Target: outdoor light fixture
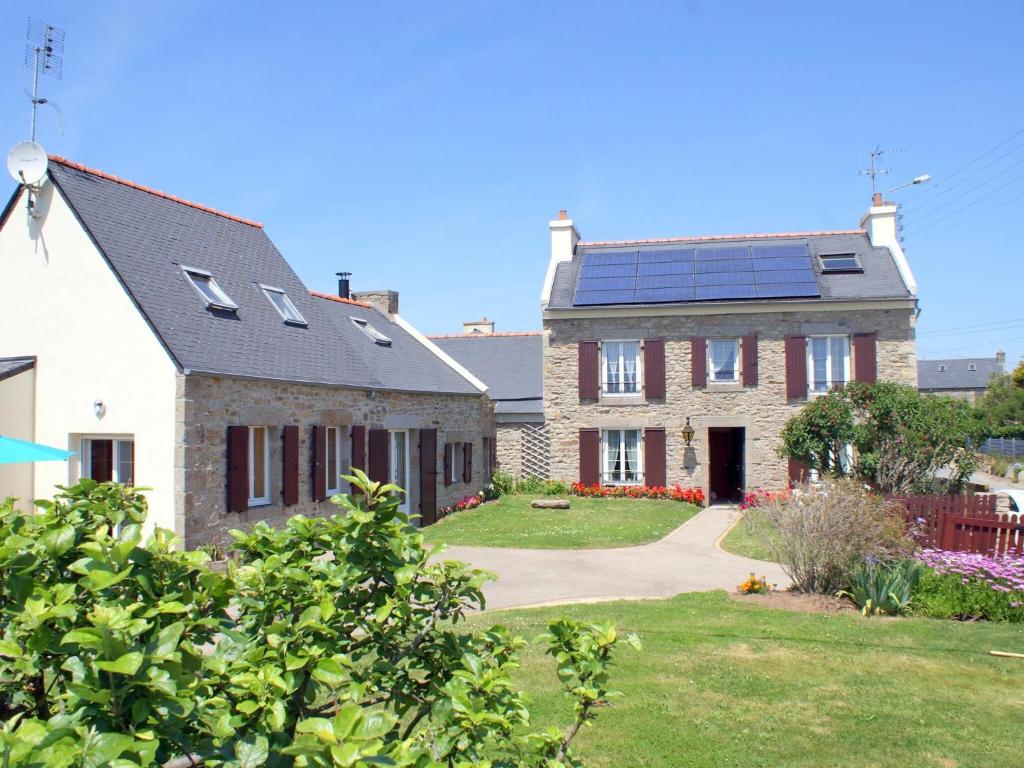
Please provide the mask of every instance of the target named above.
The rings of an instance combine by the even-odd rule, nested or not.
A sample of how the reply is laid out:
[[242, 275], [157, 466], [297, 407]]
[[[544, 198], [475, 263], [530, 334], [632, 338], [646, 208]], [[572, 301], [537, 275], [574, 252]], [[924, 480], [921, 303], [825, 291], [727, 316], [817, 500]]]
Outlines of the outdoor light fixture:
[[106, 406], [102, 400], [97, 399], [93, 404], [93, 408], [94, 414], [97, 419], [101, 419], [105, 416], [106, 410]]
[[695, 430], [691, 425], [689, 416], [687, 416], [686, 423], [682, 431], [682, 435], [686, 443], [687, 447], [691, 446], [692, 440], [695, 434]]
[[927, 183], [932, 178], [927, 173], [914, 178], [910, 181], [886, 191], [883, 195], [887, 195], [893, 192], [909, 186]]

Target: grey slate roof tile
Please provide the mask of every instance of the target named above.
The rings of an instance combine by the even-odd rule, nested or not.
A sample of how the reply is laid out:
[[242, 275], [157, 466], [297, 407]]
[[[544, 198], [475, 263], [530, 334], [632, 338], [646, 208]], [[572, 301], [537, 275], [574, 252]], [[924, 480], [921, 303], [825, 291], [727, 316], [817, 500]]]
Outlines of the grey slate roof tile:
[[496, 412], [543, 413], [543, 337], [538, 333], [529, 335], [519, 334], [467, 334], [456, 336], [437, 336], [431, 340], [487, 385], [491, 399], [495, 401]]
[[[955, 358], [951, 359], [917, 360], [918, 382], [918, 389], [928, 391], [985, 389], [993, 376], [1005, 373], [1005, 366], [994, 358]], [[972, 365], [976, 370], [970, 370]]]

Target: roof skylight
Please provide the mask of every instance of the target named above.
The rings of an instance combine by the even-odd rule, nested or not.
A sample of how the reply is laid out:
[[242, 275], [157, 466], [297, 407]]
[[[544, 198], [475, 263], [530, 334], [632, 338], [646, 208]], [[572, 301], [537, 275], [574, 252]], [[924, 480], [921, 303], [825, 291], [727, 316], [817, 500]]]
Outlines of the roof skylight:
[[845, 253], [843, 254], [819, 254], [819, 260], [821, 265], [822, 271], [826, 273], [847, 272], [863, 272], [863, 269], [855, 253]]
[[238, 310], [237, 305], [218, 284], [212, 274], [204, 270], [183, 266], [182, 269], [189, 282], [202, 298], [208, 308], [232, 311]]
[[281, 316], [285, 323], [299, 325], [309, 325], [284, 291], [278, 288], [261, 284], [260, 287]]
[[357, 317], [350, 317], [352, 323], [378, 345], [391, 347], [392, 343], [392, 339], [383, 334], [365, 320]]

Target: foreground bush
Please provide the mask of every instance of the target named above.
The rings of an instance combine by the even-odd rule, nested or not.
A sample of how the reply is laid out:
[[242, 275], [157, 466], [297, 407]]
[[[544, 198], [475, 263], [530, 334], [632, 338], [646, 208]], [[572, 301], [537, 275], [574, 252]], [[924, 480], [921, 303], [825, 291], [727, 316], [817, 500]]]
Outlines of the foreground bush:
[[925, 550], [918, 556], [927, 567], [914, 594], [913, 612], [932, 617], [963, 620], [982, 619], [998, 621], [1024, 621], [1024, 556], [1014, 553], [998, 556], [936, 550]]
[[568, 495], [570, 491], [570, 485], [564, 481], [544, 479], [533, 476], [518, 477], [502, 470], [497, 470], [493, 475], [490, 483], [485, 493], [488, 498], [495, 498], [500, 495], [523, 494], [554, 496]]
[[805, 486], [790, 494], [767, 494], [757, 500], [758, 514], [750, 518], [752, 534], [761, 541], [773, 560], [781, 564], [796, 591], [831, 594], [848, 586], [848, 576], [856, 565], [871, 559], [891, 559], [904, 555], [908, 547], [902, 515], [897, 505], [871, 493], [858, 482], [848, 479], [827, 478], [817, 487]]
[[906, 613], [909, 608], [923, 569], [921, 564], [910, 558], [893, 561], [866, 561], [855, 566], [847, 575], [847, 588], [836, 593], [841, 597], [846, 597], [858, 607], [864, 616], [883, 615], [900, 615]]
[[599, 484], [587, 485], [580, 483], [574, 483], [571, 487], [572, 495], [591, 498], [628, 498], [667, 499], [702, 506], [704, 499], [703, 491], [699, 488], [685, 488], [678, 484], [671, 488], [662, 486], [604, 486]]
[[530, 723], [525, 700], [509, 679], [524, 641], [501, 626], [470, 632], [456, 626], [466, 611], [482, 606], [481, 587], [487, 576], [454, 561], [432, 562], [422, 536], [399, 511], [395, 486], [380, 486], [359, 473], [350, 480], [363, 494], [333, 497], [344, 514], [312, 520], [298, 515], [279, 531], [258, 523], [249, 533], [233, 532], [236, 557], [224, 575], [206, 570], [206, 553], [180, 551], [172, 534], [159, 529], [143, 542], [144, 497], [121, 486], [82, 481], [31, 516], [0, 506], [0, 759], [4, 768], [38, 766], [151, 766], [177, 759], [181, 764], [241, 768], [261, 766], [482, 766], [560, 766], [577, 765], [568, 751], [573, 736], [610, 697], [608, 672], [617, 638], [613, 627], [555, 621], [544, 639], [575, 706], [568, 729], [517, 737]]

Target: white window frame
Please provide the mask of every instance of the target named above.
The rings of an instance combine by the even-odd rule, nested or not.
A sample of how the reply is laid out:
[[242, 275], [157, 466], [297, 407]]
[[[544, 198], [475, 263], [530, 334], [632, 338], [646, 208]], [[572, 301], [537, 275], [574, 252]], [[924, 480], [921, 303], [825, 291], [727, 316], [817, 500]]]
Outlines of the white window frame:
[[462, 481], [463, 467], [464, 459], [462, 455], [462, 442], [453, 442], [452, 458], [450, 466], [450, 484], [456, 484]]
[[[198, 268], [181, 265], [181, 269], [189, 283], [202, 299], [207, 307], [224, 310], [234, 311], [238, 309], [237, 305], [219, 285], [211, 272]], [[195, 277], [206, 277], [207, 283], [215, 297], [212, 301], [195, 281]]]
[[[632, 397], [643, 396], [643, 350], [642, 340], [636, 339], [608, 339], [601, 342], [600, 364], [601, 368], [601, 395], [609, 397]], [[608, 375], [608, 356], [609, 345], [618, 345], [618, 356], [617, 363], [620, 386], [625, 383], [625, 356], [622, 351], [622, 344], [636, 344], [637, 351], [635, 367], [635, 391], [610, 391]]]
[[111, 476], [112, 482], [124, 483], [120, 476], [120, 461], [119, 456], [121, 443], [130, 443], [133, 447], [132, 470], [132, 485], [136, 485], [134, 478], [136, 466], [134, 451], [135, 440], [133, 435], [119, 434], [88, 434], [79, 437], [79, 468], [79, 480], [89, 477], [91, 473], [91, 448], [90, 443], [95, 440], [111, 441], [113, 443], [112, 470]]
[[382, 333], [366, 320], [358, 317], [350, 316], [350, 319], [354, 325], [376, 344], [383, 346], [390, 347], [393, 343], [391, 338]]
[[[281, 317], [285, 323], [289, 324], [307, 326], [307, 322], [283, 289], [268, 285], [263, 284], [259, 284], [259, 286], [268, 300]], [[270, 294], [277, 294], [282, 300], [286, 311], [282, 311]]]
[[[832, 253], [830, 254], [819, 254], [818, 259], [823, 273], [852, 273], [863, 272], [863, 268], [859, 258], [856, 253]], [[828, 266], [836, 262], [830, 260], [840, 260], [852, 260], [853, 265], [837, 266]]]
[[[248, 438], [248, 478], [249, 482], [248, 493], [248, 507], [265, 506], [271, 504], [270, 471], [271, 436], [269, 427], [264, 425], [248, 426], [249, 431]], [[254, 432], [257, 428], [264, 430], [264, 452], [262, 469], [265, 495], [258, 497], [254, 496], [256, 472], [259, 468], [255, 466], [255, 447]]]
[[[741, 346], [739, 338], [727, 337], [708, 338], [706, 345], [706, 352], [707, 360], [706, 367], [708, 378], [708, 382], [714, 384], [739, 384], [741, 375]], [[726, 379], [719, 379], [713, 362], [712, 351], [712, 347], [714, 342], [730, 342], [734, 345], [736, 353], [734, 357], [734, 377]]]
[[[618, 485], [631, 486], [644, 484], [643, 463], [644, 448], [643, 443], [643, 428], [616, 428], [614, 429], [602, 429], [600, 435], [601, 485]], [[616, 478], [610, 477], [608, 472], [609, 460], [610, 433], [619, 433], [618, 449], [625, 455], [626, 445], [625, 436], [627, 432], [635, 432], [637, 437], [637, 446], [636, 467], [633, 472], [635, 478], [631, 480], [623, 478], [624, 471], [620, 470], [620, 477]]]
[[341, 493], [342, 456], [342, 429], [338, 427], [326, 427], [325, 432], [327, 445], [327, 449], [333, 444], [335, 455], [335, 466], [331, 466], [329, 449], [326, 452], [325, 460], [327, 476], [326, 481], [326, 493], [330, 496]]
[[[389, 433], [388, 447], [389, 455], [389, 482], [403, 488], [404, 492], [401, 496], [401, 502], [398, 509], [405, 513], [409, 512], [409, 486], [411, 482], [410, 469], [411, 435], [410, 430], [404, 429], [391, 429]], [[395, 459], [396, 447], [395, 435], [402, 434], [405, 442], [404, 463], [403, 471], [405, 478], [405, 483], [399, 483], [395, 471], [397, 463]]]
[[[852, 349], [851, 336], [843, 334], [821, 334], [807, 337], [807, 350], [806, 357], [808, 392], [809, 397], [820, 396], [832, 391], [837, 384], [845, 385], [851, 381], [851, 367]], [[826, 361], [826, 385], [824, 389], [815, 389], [813, 343], [815, 339], [828, 339]], [[837, 382], [833, 377], [833, 366], [832, 339], [843, 339], [844, 343], [845, 354], [843, 364], [843, 382]]]

